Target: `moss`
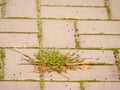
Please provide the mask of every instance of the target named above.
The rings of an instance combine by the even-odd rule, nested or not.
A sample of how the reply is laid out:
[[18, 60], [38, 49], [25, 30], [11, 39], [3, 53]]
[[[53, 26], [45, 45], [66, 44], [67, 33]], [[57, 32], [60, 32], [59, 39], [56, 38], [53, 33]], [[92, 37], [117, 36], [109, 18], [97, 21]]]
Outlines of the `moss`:
[[84, 82], [82, 80], [80, 83], [80, 90], [85, 90], [84, 86]]
[[4, 49], [1, 49], [0, 47], [0, 80], [3, 79], [4, 79], [4, 62], [5, 54]]

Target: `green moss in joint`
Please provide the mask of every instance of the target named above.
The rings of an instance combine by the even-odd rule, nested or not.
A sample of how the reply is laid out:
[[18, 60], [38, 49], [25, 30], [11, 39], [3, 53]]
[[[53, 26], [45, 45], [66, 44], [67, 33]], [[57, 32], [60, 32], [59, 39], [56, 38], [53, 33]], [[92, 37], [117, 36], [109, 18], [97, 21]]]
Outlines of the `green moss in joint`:
[[5, 54], [4, 49], [1, 49], [0, 47], [0, 80], [3, 80], [4, 78], [4, 60]]
[[84, 82], [82, 80], [80, 83], [80, 90], [85, 90], [84, 86]]

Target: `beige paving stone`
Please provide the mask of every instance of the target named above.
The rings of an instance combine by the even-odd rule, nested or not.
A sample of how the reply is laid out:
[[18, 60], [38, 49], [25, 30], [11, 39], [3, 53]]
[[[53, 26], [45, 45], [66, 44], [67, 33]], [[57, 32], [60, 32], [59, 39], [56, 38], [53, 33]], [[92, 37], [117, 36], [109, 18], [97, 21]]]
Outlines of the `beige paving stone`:
[[61, 50], [60, 49], [61, 53], [67, 54], [68, 52], [72, 55], [75, 55], [72, 57], [76, 58], [74, 57], [80, 57], [77, 59], [81, 60], [84, 60], [84, 63], [104, 63], [111, 64], [115, 64], [115, 59], [113, 53], [113, 51], [107, 50]]
[[6, 5], [6, 15], [4, 16], [11, 17], [30, 17], [34, 18], [37, 17], [36, 5], [36, 1], [34, 0], [6, 0], [7, 4]]
[[42, 7], [41, 8], [41, 17], [44, 18], [71, 18], [86, 19], [106, 19], [107, 17], [106, 9], [104, 8], [94, 8], [80, 7], [50, 7], [44, 6]]
[[2, 4], [2, 0], [0, 0], [0, 4]]
[[0, 46], [3, 47], [34, 47], [40, 45], [38, 43], [38, 39], [36, 34], [0, 34]]
[[88, 82], [84, 83], [85, 90], [120, 90], [120, 82], [91, 82], [87, 83]]
[[94, 0], [41, 0], [41, 4], [46, 5], [67, 5], [80, 6], [104, 6], [104, 0], [98, 0], [100, 1]]
[[84, 33], [93, 34], [104, 34], [102, 33], [109, 34], [120, 34], [120, 22], [118, 21], [78, 21], [78, 26], [77, 24], [78, 28], [77, 26], [79, 34], [86, 34]]
[[47, 21], [49, 20], [44, 20], [43, 22], [42, 20], [42, 25], [43, 29], [42, 27], [43, 33], [43, 42], [42, 42], [44, 47], [53, 47], [64, 48], [68, 47], [69, 48], [73, 48], [75, 47], [75, 43], [74, 39], [75, 41], [74, 34], [74, 25], [73, 21], [64, 20], [66, 21], [60, 20], [51, 20]]
[[120, 19], [120, 11], [119, 13], [120, 9], [120, 0], [109, 0], [110, 7], [111, 11], [112, 18], [115, 19]]
[[120, 48], [120, 39], [119, 41], [120, 37], [120, 36], [110, 36], [100, 35], [102, 36], [94, 35], [81, 35], [80, 38], [80, 44], [82, 48]]
[[[70, 70], [66, 73], [62, 73], [62, 75], [56, 72], [46, 73], [45, 74], [45, 80], [69, 80], [67, 78], [68, 78], [71, 80], [119, 80], [118, 74], [118, 70], [116, 66], [90, 66], [90, 69], [86, 70], [78, 70], [74, 71]], [[64, 76], [68, 77], [66, 78]]]
[[32, 19], [0, 19], [0, 32], [38, 32], [38, 30], [37, 21]]
[[45, 90], [80, 90], [80, 84], [75, 82], [45, 82]]
[[[24, 65], [29, 63], [25, 61], [27, 60], [23, 60], [25, 59], [29, 59], [27, 58], [23, 55], [18, 53], [18, 52], [15, 51], [10, 49], [6, 49], [5, 52], [6, 55], [5, 60], [5, 65], [4, 72], [5, 76], [4, 77], [5, 80], [25, 80], [29, 79], [38, 80], [40, 79], [40, 74], [35, 72], [34, 71], [34, 66], [30, 65]], [[17, 49], [17, 51], [19, 51], [23, 53], [24, 54], [25, 54], [34, 58], [33, 55], [37, 53], [38, 51], [39, 50], [29, 49]]]
[[0, 90], [40, 90], [40, 87], [39, 84], [40, 86], [39, 82], [9, 82], [5, 81], [3, 82], [4, 81], [0, 82]]

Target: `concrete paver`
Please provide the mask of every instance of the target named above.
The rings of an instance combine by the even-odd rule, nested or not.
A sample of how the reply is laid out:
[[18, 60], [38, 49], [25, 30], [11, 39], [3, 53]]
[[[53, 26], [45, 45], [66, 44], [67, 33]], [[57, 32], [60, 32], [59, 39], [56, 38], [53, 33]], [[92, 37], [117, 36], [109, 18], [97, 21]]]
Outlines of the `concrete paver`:
[[85, 90], [119, 90], [120, 88], [120, 82], [88, 82], [84, 83]]
[[120, 36], [108, 36], [100, 35], [102, 36], [92, 35], [94, 36], [90, 35], [81, 35], [80, 38], [80, 44], [82, 48], [120, 48], [120, 39], [119, 41]]
[[0, 0], [0, 4], [2, 4], [2, 0]]
[[53, 20], [49, 21], [45, 20], [42, 22], [43, 36], [43, 46], [46, 47], [54, 47], [65, 48], [69, 47], [67, 48], [73, 48], [75, 47], [75, 43], [74, 39], [75, 41], [74, 34], [75, 32], [74, 27], [74, 23], [71, 21], [67, 21], [59, 20], [61, 21], [57, 20]]
[[[5, 78], [3, 79], [8, 80], [25, 80], [29, 79], [38, 80], [41, 78], [39, 77], [40, 75], [39, 73], [35, 73], [34, 70], [34, 66], [30, 65], [26, 65], [24, 64], [28, 64], [24, 59], [26, 58], [27, 59], [26, 57], [12, 50], [8, 49], [5, 50], [6, 55], [5, 60], [5, 72], [4, 70], [5, 74]], [[34, 54], [37, 53], [38, 50], [30, 49], [31, 50], [27, 49], [23, 49], [21, 50], [17, 50], [23, 53], [24, 54], [26, 54], [32, 57], [33, 57]]]
[[78, 21], [78, 25], [77, 26], [79, 34], [120, 34], [120, 29], [119, 31], [120, 27], [120, 22], [119, 21], [115, 22], [117, 21]]
[[6, 5], [6, 12], [5, 16], [10, 17], [29, 17], [33, 18], [37, 17], [36, 4], [35, 0], [6, 0], [7, 4]]
[[50, 7], [44, 6], [42, 7], [41, 8], [41, 17], [44, 18], [72, 18], [83, 19], [87, 19], [91, 18], [92, 19], [107, 19], [107, 13], [105, 8], [94, 8], [80, 7]]
[[67, 82], [61, 83], [63, 82], [46, 82], [45, 85], [45, 90], [80, 90], [80, 84], [75, 82]]
[[[69, 69], [67, 73], [62, 73], [63, 75], [67, 77], [71, 80], [119, 80], [117, 67], [115, 66], [90, 66], [90, 69], [83, 71], [85, 70], [76, 70], [74, 71], [70, 70]], [[67, 80], [67, 79], [58, 73], [56, 72], [52, 72], [50, 73], [46, 73], [45, 76], [45, 80]]]
[[27, 20], [21, 19], [0, 19], [0, 32], [38, 32], [37, 21], [35, 20], [31, 20], [25, 19]]
[[104, 0], [95, 1], [91, 0], [73, 0], [75, 1], [71, 0], [40, 0], [42, 5], [69, 5], [73, 6], [71, 5], [76, 6], [104, 6]]
[[3, 47], [35, 47], [39, 45], [38, 43], [38, 39], [36, 34], [0, 34], [0, 46]]
[[112, 18], [115, 19], [120, 19], [120, 11], [119, 13], [120, 9], [120, 4], [119, 6], [120, 0], [109, 0], [110, 7], [111, 11]]
[[76, 54], [72, 57], [79, 57], [79, 59], [84, 60], [84, 63], [99, 63], [103, 64], [101, 63], [111, 64], [115, 64], [115, 60], [114, 56], [113, 51], [107, 50], [61, 50], [61, 53], [67, 54], [66, 53], [70, 52], [71, 55]]
[[22, 90], [20, 89], [25, 90], [40, 90], [39, 84], [40, 86], [39, 82], [0, 82], [0, 89], [3, 90], [9, 90], [7, 89], [12, 90]]

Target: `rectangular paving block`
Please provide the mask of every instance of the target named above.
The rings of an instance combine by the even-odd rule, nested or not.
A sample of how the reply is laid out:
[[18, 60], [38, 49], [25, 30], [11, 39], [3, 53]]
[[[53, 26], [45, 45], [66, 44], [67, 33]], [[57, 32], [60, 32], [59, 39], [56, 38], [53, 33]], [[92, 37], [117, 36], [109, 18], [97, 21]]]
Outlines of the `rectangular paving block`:
[[39, 84], [40, 86], [39, 82], [9, 82], [5, 81], [3, 82], [4, 81], [0, 82], [0, 90], [40, 90], [40, 87]]
[[78, 29], [79, 34], [104, 34], [102, 33], [107, 34], [120, 34], [120, 22], [118, 21], [78, 21], [77, 27]]
[[85, 83], [84, 84], [85, 90], [120, 90], [120, 82], [87, 82]]
[[39, 45], [38, 42], [37, 34], [0, 34], [0, 47], [35, 47]]
[[110, 5], [111, 15], [113, 19], [120, 19], [120, 11], [119, 13], [120, 9], [120, 0], [108, 0]]
[[36, 57], [32, 56], [38, 52], [38, 50], [30, 49], [15, 49], [16, 51], [10, 49], [6, 49], [5, 52], [6, 56], [5, 59], [5, 68], [4, 70], [5, 74], [4, 79], [7, 80], [25, 80], [29, 79], [38, 80], [40, 79], [40, 74], [35, 72], [34, 71], [34, 66], [29, 64], [25, 59], [29, 59], [27, 58], [23, 55], [17, 52], [18, 51], [22, 53], [27, 55], [33, 58], [34, 58]]
[[4, 79], [4, 60], [5, 54], [4, 53], [4, 49], [1, 49], [0, 47], [0, 80], [3, 79]]
[[2, 0], [0, 0], [0, 4], [2, 4]]
[[60, 74], [56, 72], [46, 73], [45, 74], [45, 80], [68, 80], [69, 77], [69, 80], [119, 80], [118, 71], [118, 70], [116, 66], [90, 66], [90, 69], [86, 70], [79, 70], [79, 69], [74, 71], [72, 70], [68, 70], [67, 73], [64, 73]]
[[34, 18], [37, 17], [36, 1], [34, 0], [6, 0], [7, 4], [6, 5], [6, 15], [4, 16], [11, 17], [30, 17]]
[[43, 37], [43, 41], [42, 43], [44, 47], [51, 47], [64, 48], [68, 48], [66, 47], [70, 48], [74, 48], [75, 47], [75, 43], [74, 39], [75, 41], [74, 34], [75, 33], [74, 26], [74, 22], [72, 21], [64, 20], [66, 21], [62, 20], [51, 20], [47, 21], [49, 20], [46, 20], [42, 21], [42, 27]]
[[81, 35], [80, 38], [80, 44], [82, 48], [120, 48], [120, 39], [119, 41], [120, 37], [120, 36], [114, 36], [112, 35], [113, 36], [108, 35], [110, 36], [102, 35], [97, 36], [99, 35]]
[[42, 6], [41, 9], [41, 17], [44, 18], [70, 18], [85, 19], [107, 19], [107, 15], [106, 10], [105, 8], [94, 8], [90, 7], [92, 8], [88, 7], [90, 8], [86, 7], [52, 7]]
[[29, 19], [0, 19], [0, 32], [38, 32], [37, 20]]
[[80, 83], [74, 82], [45, 82], [45, 90], [80, 90]]
[[104, 6], [104, 0], [98, 0], [100, 1], [94, 0], [40, 0], [42, 5], [69, 5], [73, 6], [71, 5], [76, 6]]
[[72, 54], [73, 58], [78, 57], [78, 60], [83, 60], [82, 64], [83, 63], [93, 63], [97, 64], [95, 63], [100, 64], [105, 64], [103, 63], [110, 64], [115, 64], [115, 59], [113, 53], [113, 51], [107, 50], [60, 50], [60, 52], [65, 54], [70, 53], [71, 56]]

